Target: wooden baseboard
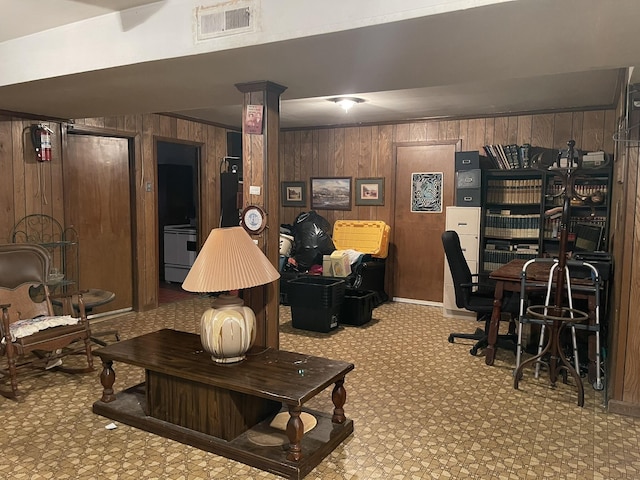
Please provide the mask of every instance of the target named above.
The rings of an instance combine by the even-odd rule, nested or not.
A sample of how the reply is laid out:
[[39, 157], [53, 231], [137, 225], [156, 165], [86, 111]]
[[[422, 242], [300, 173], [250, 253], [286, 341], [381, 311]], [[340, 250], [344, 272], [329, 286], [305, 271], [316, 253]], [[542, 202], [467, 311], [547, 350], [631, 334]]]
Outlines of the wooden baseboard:
[[608, 400], [608, 409], [609, 413], [614, 413], [629, 416], [636, 417], [640, 417], [640, 404], [634, 404], [617, 400]]

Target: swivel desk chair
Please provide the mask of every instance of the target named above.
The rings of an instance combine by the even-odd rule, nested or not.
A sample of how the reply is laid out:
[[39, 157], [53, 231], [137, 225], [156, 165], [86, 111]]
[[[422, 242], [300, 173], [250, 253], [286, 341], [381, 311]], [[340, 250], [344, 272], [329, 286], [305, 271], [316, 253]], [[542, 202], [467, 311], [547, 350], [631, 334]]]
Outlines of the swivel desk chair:
[[[486, 347], [488, 343], [488, 334], [494, 298], [492, 288], [488, 289], [486, 285], [482, 286], [476, 281], [478, 274], [472, 274], [465, 259], [457, 232], [450, 230], [442, 233], [442, 243], [453, 280], [456, 304], [460, 308], [464, 308], [477, 314], [477, 321], [485, 321], [484, 329], [479, 328], [473, 333], [451, 333], [448, 338], [449, 343], [453, 343], [455, 338], [473, 340], [477, 340], [470, 350], [471, 355], [477, 355], [478, 351]], [[497, 344], [498, 348], [505, 348], [516, 352], [516, 336], [514, 332], [506, 335], [499, 335]], [[518, 313], [518, 298], [514, 298], [513, 294], [504, 299], [501, 311], [512, 315], [512, 317]]]

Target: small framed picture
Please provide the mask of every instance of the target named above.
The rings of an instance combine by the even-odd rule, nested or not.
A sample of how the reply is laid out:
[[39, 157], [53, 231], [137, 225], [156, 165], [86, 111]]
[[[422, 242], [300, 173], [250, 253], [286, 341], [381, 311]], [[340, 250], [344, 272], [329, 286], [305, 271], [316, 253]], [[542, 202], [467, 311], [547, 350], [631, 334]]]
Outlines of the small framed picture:
[[306, 182], [292, 182], [286, 181], [281, 183], [282, 206], [306, 206], [307, 201], [306, 196]]
[[381, 178], [356, 178], [355, 183], [356, 192], [355, 199], [355, 204], [363, 206], [380, 206], [384, 205], [384, 178], [380, 177]]
[[341, 210], [351, 210], [351, 177], [316, 177], [311, 179], [311, 208], [315, 210], [318, 209]]

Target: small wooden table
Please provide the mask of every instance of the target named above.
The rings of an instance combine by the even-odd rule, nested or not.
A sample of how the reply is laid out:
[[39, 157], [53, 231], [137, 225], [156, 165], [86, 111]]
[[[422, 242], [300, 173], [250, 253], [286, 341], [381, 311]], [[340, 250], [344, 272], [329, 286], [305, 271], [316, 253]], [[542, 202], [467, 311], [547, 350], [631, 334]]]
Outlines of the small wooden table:
[[[103, 395], [93, 406], [94, 413], [293, 479], [300, 479], [310, 471], [338, 445], [353, 432], [353, 422], [345, 417], [343, 407], [346, 400], [345, 375], [354, 368], [354, 364], [290, 352], [271, 349], [247, 357], [244, 361], [234, 364], [216, 364], [202, 348], [199, 335], [165, 329], [106, 346], [93, 352], [104, 362], [101, 376]], [[289, 446], [266, 447], [252, 442], [250, 433], [254, 429], [264, 429], [279, 410], [286, 404], [290, 416], [286, 429]], [[312, 411], [318, 422], [315, 428], [303, 435], [304, 426], [300, 416], [303, 404], [331, 385], [335, 385], [331, 396], [334, 406], [333, 415]], [[115, 381], [114, 360], [145, 368], [146, 383], [135, 386], [115, 395], [113, 387]]]
[[[82, 298], [85, 308], [85, 312], [88, 317], [91, 314], [94, 308], [107, 304], [115, 299], [115, 293], [100, 289], [89, 289], [82, 292]], [[110, 336], [114, 336], [118, 342], [120, 338], [117, 330], [108, 330], [110, 331], [98, 332], [92, 332], [91, 340], [101, 346], [107, 346], [107, 343], [98, 337]], [[78, 294], [73, 294], [70, 300], [72, 308], [77, 312], [79, 312], [79, 303]], [[52, 304], [60, 307], [64, 307], [63, 302], [70, 297], [64, 297], [62, 298], [52, 298]]]

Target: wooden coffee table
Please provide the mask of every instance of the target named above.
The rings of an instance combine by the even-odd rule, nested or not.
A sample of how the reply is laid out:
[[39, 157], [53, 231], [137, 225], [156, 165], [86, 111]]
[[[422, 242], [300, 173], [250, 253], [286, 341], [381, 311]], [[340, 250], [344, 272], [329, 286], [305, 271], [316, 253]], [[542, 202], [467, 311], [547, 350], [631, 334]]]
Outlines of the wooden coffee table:
[[[354, 368], [354, 364], [270, 348], [235, 364], [216, 364], [202, 348], [199, 335], [165, 329], [109, 345], [93, 352], [102, 359], [103, 369], [100, 377], [103, 390], [102, 398], [93, 404], [93, 411], [108, 418], [293, 479], [301, 479], [353, 432], [353, 422], [345, 417], [343, 407], [346, 401], [345, 376]], [[290, 416], [285, 430], [290, 444], [271, 446], [255, 443], [253, 432], [269, 432], [269, 423], [285, 404]], [[305, 402], [332, 385], [333, 414], [307, 410], [317, 419], [317, 426], [306, 433], [300, 415]], [[145, 383], [131, 387], [115, 395], [113, 388], [115, 380], [114, 360], [145, 368]]]

